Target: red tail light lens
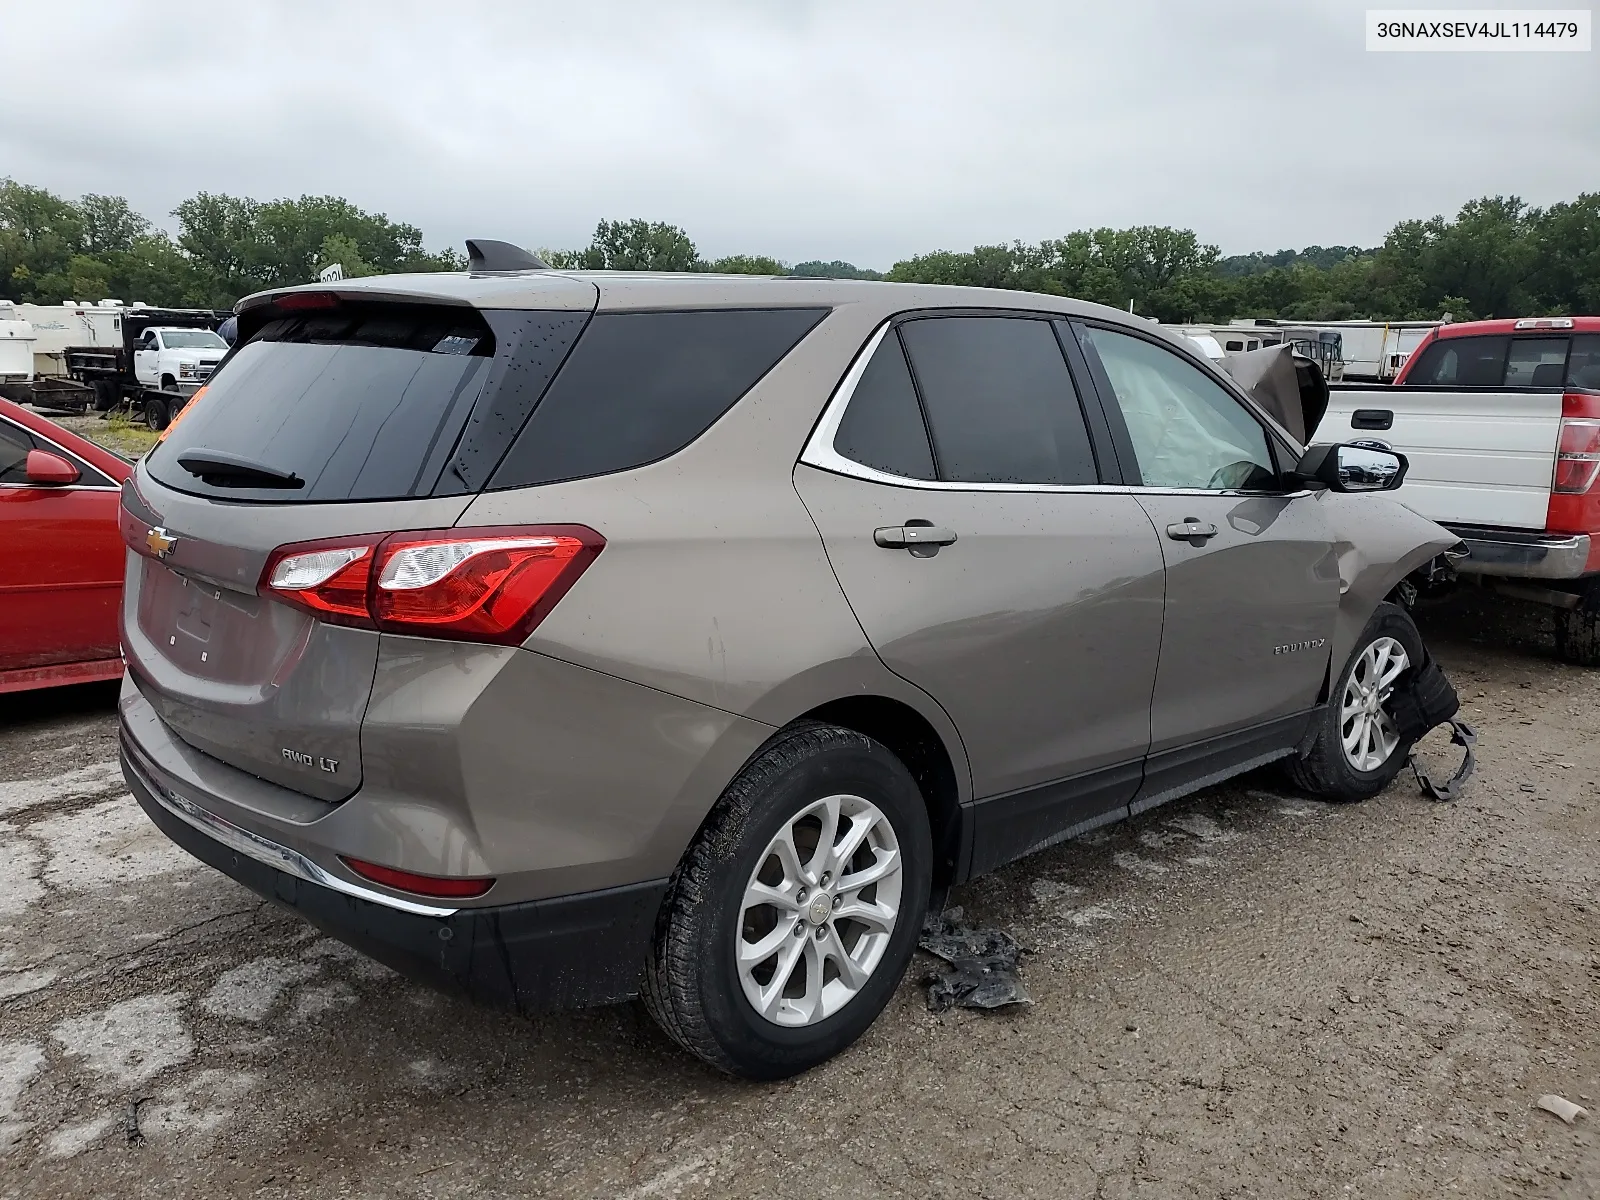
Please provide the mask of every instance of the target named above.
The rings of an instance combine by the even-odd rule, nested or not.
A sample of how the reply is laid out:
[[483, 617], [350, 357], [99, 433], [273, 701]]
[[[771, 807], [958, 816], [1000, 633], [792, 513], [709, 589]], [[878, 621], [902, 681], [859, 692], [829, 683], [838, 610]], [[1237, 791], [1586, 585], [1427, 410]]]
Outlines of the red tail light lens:
[[1581, 418], [1565, 417], [1561, 423], [1553, 485], [1553, 492], [1565, 494], [1582, 494], [1589, 491], [1600, 472], [1600, 418]]
[[602, 544], [596, 534], [586, 538], [571, 531], [455, 529], [447, 534], [396, 534], [380, 547], [372, 612], [382, 628], [469, 640], [508, 643], [520, 642], [556, 603], [597, 554]]
[[407, 634], [514, 645], [523, 641], [562, 597], [604, 547], [603, 537], [584, 526], [486, 527], [396, 533], [383, 538], [346, 538], [281, 546], [268, 560], [259, 590], [334, 623], [353, 624]]
[[371, 536], [354, 539], [335, 539], [280, 547], [268, 558], [260, 590], [333, 623], [372, 626], [368, 602], [370, 570], [377, 539]]
[[346, 856], [339, 857], [354, 872], [364, 878], [394, 889], [435, 898], [473, 898], [485, 895], [496, 880], [492, 878], [444, 877], [423, 875], [387, 867]]

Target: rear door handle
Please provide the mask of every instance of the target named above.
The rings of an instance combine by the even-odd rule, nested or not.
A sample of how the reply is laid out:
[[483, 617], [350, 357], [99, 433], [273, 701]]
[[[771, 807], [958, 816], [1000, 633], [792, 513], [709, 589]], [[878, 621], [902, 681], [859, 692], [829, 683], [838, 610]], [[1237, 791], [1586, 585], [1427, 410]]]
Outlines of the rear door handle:
[[1169, 538], [1173, 540], [1187, 541], [1194, 546], [1201, 546], [1210, 538], [1217, 534], [1217, 526], [1208, 522], [1203, 522], [1196, 518], [1188, 517], [1183, 522], [1169, 524], [1166, 531]]
[[880, 527], [874, 530], [873, 538], [876, 545], [884, 548], [907, 549], [917, 556], [930, 556], [936, 553], [939, 547], [953, 544], [959, 539], [953, 530], [929, 524], [908, 524], [901, 526]]

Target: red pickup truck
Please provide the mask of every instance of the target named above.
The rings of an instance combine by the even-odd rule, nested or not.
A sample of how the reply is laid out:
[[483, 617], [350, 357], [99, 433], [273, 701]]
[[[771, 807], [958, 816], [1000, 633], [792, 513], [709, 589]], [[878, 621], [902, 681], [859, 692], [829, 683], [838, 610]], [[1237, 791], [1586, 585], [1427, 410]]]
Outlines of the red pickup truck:
[[117, 625], [125, 555], [117, 520], [121, 484], [132, 471], [132, 463], [9, 401], [0, 398], [0, 567], [0, 693], [70, 683], [119, 678], [123, 670]]
[[1397, 498], [1422, 515], [1443, 524], [1463, 539], [1470, 553], [1455, 569], [1496, 590], [1549, 605], [1555, 610], [1558, 650], [1571, 661], [1600, 666], [1600, 316], [1574, 316], [1478, 321], [1441, 326], [1427, 334], [1389, 387], [1332, 385], [1328, 410], [1316, 430], [1316, 441], [1374, 440], [1409, 456], [1410, 470]]

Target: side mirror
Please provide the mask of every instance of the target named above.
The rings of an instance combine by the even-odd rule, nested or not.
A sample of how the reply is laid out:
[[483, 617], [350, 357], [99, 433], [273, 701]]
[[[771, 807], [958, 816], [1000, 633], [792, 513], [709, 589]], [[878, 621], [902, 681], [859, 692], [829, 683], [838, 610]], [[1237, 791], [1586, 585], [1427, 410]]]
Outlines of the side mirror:
[[50, 486], [62, 486], [76, 483], [80, 477], [80, 470], [66, 459], [52, 452], [34, 449], [28, 452], [25, 467], [26, 477], [29, 483]]
[[1314, 446], [1308, 449], [1294, 470], [1294, 474], [1304, 483], [1318, 483], [1333, 491], [1344, 493], [1394, 490], [1401, 486], [1408, 468], [1408, 459], [1398, 452], [1352, 443]]

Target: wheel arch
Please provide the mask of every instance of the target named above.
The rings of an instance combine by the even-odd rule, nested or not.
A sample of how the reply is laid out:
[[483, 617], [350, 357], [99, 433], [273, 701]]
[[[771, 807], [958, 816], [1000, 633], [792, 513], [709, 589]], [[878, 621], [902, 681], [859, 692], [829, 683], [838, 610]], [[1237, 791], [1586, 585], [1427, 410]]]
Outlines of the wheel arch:
[[[963, 822], [965, 813], [957, 764], [939, 732], [924, 715], [905, 701], [881, 695], [856, 695], [829, 701], [801, 715], [800, 720], [813, 720], [854, 730], [884, 745], [901, 760], [915, 779], [927, 808], [934, 851], [933, 882], [936, 887], [955, 883], [962, 875]], [[966, 768], [963, 755], [960, 768]]]

